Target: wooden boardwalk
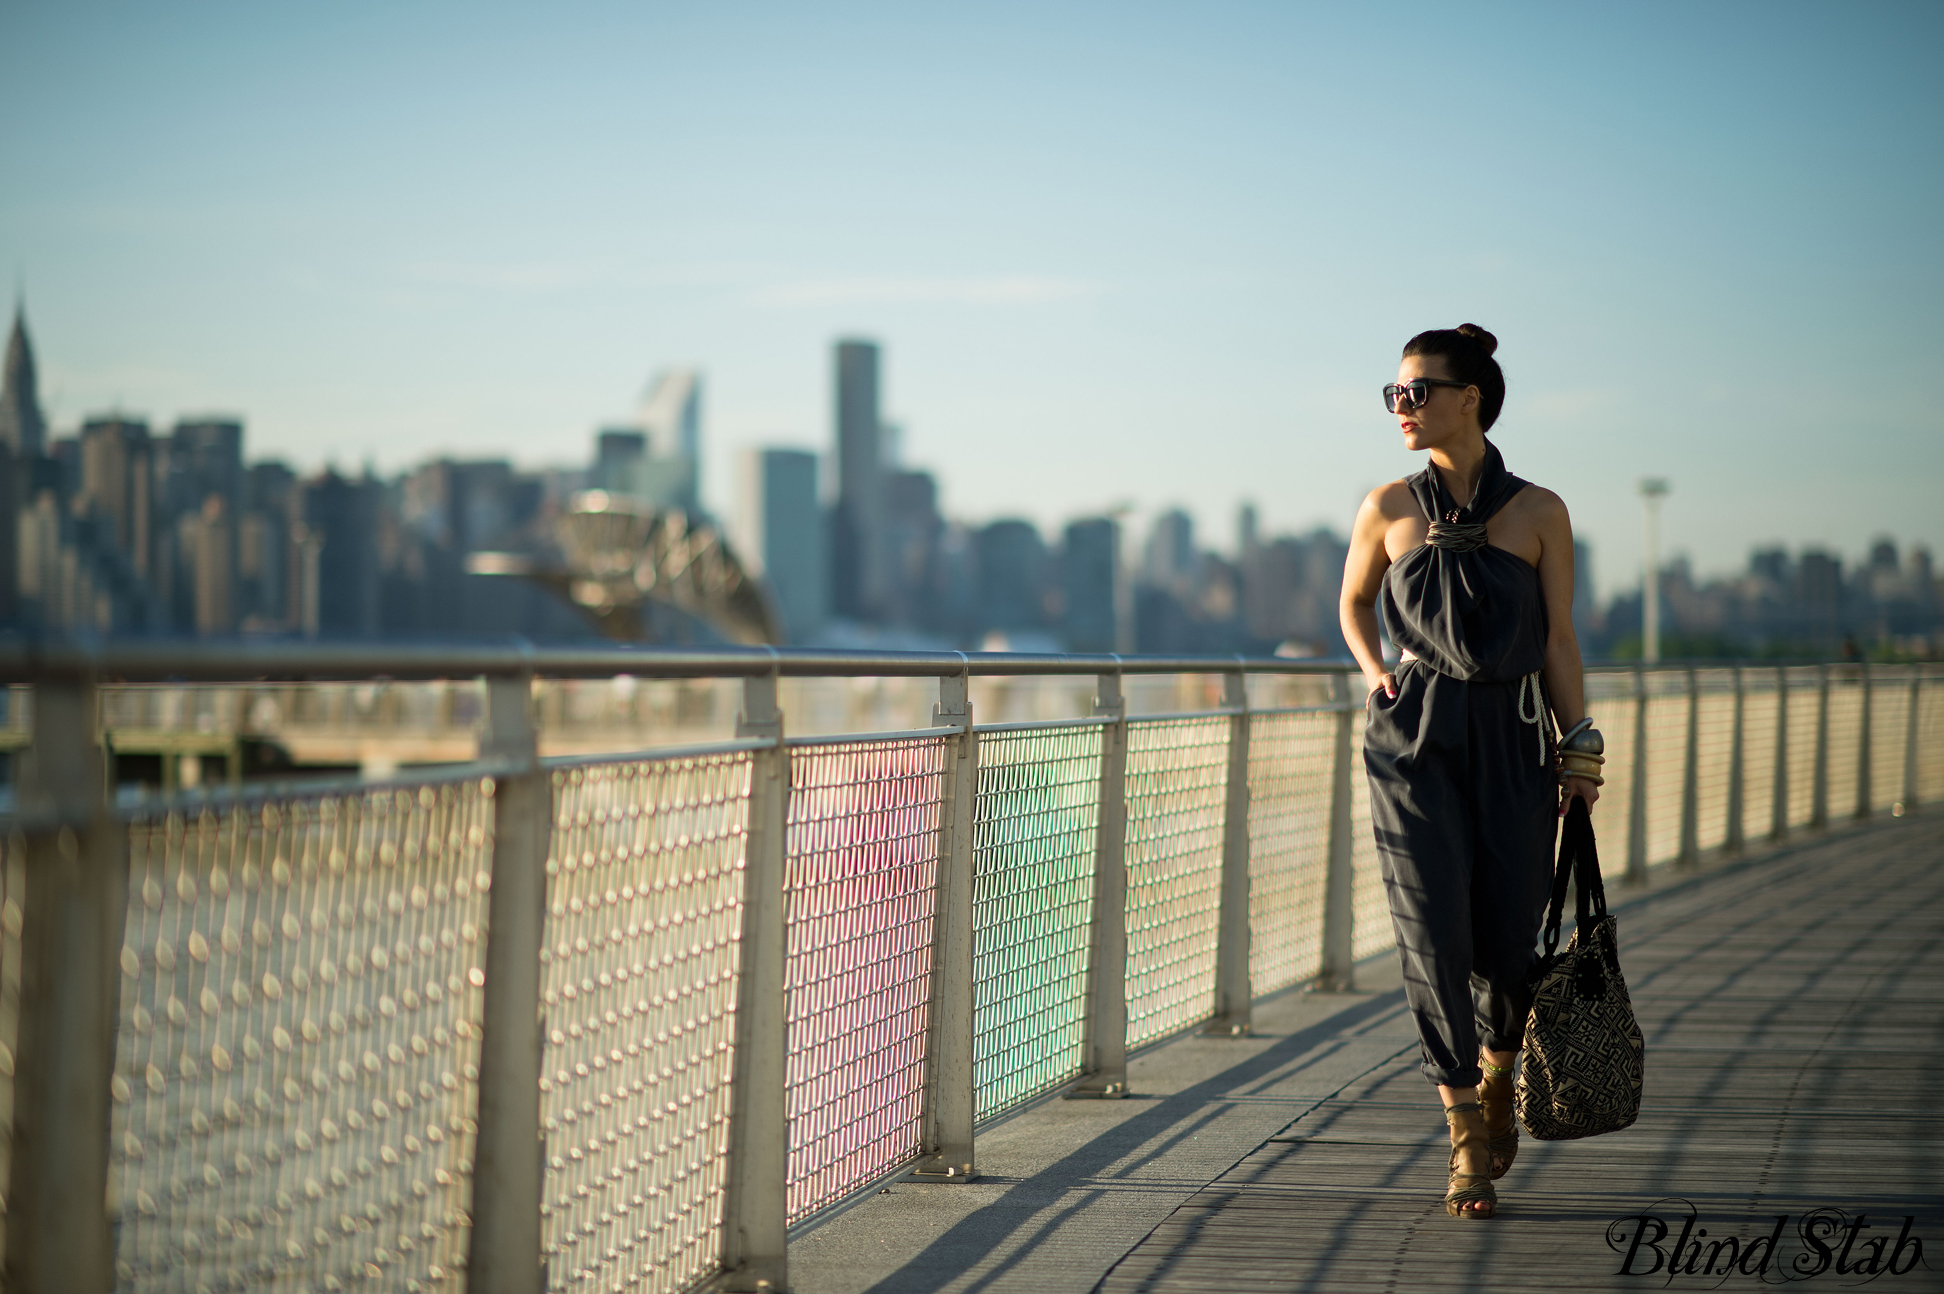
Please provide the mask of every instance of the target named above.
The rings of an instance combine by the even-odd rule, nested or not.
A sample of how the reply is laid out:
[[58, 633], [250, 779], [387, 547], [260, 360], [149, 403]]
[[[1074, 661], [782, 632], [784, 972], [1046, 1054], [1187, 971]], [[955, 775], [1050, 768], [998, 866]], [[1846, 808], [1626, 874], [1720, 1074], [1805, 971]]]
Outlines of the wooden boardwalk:
[[1798, 1288], [1944, 1291], [1944, 843], [1944, 813], [1857, 832], [1704, 876], [1619, 912], [1623, 963], [1647, 1040], [1647, 1099], [1633, 1129], [1584, 1142], [1523, 1144], [1491, 1222], [1448, 1219], [1441, 1208], [1448, 1140], [1412, 1046], [1318, 1105], [1172, 1212], [1100, 1280], [1103, 1294], [1150, 1292], [1544, 1290]]

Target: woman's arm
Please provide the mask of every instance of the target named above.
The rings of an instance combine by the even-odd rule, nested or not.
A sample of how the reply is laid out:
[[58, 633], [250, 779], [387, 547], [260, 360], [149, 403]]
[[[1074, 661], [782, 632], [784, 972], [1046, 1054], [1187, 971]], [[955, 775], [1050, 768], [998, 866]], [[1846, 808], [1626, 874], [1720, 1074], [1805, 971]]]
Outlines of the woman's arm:
[[1390, 560], [1384, 540], [1391, 520], [1384, 512], [1380, 498], [1386, 488], [1372, 491], [1360, 507], [1353, 528], [1340, 596], [1340, 624], [1344, 638], [1363, 673], [1367, 692], [1383, 688], [1388, 696], [1396, 697], [1395, 676], [1384, 667], [1375, 603]]
[[[1583, 664], [1572, 620], [1575, 568], [1570, 516], [1562, 500], [1549, 491], [1536, 491], [1538, 504], [1537, 527], [1541, 540], [1539, 574], [1548, 617], [1548, 636], [1543, 669], [1544, 689], [1561, 732], [1567, 731], [1585, 717]], [[1577, 793], [1591, 807], [1599, 797], [1599, 787], [1585, 778], [1571, 778], [1562, 796], [1562, 808]]]

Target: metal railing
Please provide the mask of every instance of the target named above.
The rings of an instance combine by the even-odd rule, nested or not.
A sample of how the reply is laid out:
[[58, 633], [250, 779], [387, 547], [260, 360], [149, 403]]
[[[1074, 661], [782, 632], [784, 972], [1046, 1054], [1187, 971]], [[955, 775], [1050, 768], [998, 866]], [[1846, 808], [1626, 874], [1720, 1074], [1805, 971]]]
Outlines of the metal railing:
[[[0, 1068], [6, 1276], [11, 1290], [588, 1290], [786, 1289], [789, 1229], [896, 1174], [943, 1184], [975, 1178], [978, 1126], [1045, 1095], [1125, 1096], [1128, 1051], [1188, 1029], [1246, 1034], [1253, 1000], [1293, 986], [1350, 987], [1355, 960], [1392, 943], [1370, 825], [1356, 675], [1341, 664], [1268, 660], [843, 653], [313, 649], [188, 652], [0, 653], [0, 682], [31, 688], [32, 739], [17, 753], [15, 813], [0, 858]], [[1944, 797], [1944, 668], [1818, 664], [1593, 669], [1589, 704], [1609, 739], [1608, 785], [1595, 821], [1627, 875]], [[474, 762], [382, 782], [246, 788], [113, 807], [100, 722], [118, 685], [170, 679], [237, 685], [474, 677], [483, 718]], [[735, 738], [674, 749], [540, 760], [533, 703], [538, 678], [741, 677], [743, 710]], [[779, 679], [844, 675], [936, 678], [937, 703], [924, 727], [858, 736], [790, 736], [779, 703]], [[975, 724], [973, 680], [993, 676], [1092, 676], [1092, 714], [1031, 723]], [[1188, 713], [1130, 715], [1122, 681], [1167, 672], [1218, 678], [1220, 701]], [[1291, 676], [1305, 704], [1252, 704], [1251, 681]]]

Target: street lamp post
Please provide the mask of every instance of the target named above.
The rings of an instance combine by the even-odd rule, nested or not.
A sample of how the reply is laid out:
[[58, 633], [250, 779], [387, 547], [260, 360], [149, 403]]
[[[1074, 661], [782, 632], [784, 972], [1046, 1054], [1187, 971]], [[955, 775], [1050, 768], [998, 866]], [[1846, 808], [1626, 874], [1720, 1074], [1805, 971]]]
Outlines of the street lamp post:
[[1645, 545], [1642, 593], [1643, 623], [1643, 661], [1651, 664], [1660, 660], [1659, 514], [1661, 502], [1670, 490], [1670, 483], [1664, 478], [1643, 478], [1637, 483], [1644, 509]]

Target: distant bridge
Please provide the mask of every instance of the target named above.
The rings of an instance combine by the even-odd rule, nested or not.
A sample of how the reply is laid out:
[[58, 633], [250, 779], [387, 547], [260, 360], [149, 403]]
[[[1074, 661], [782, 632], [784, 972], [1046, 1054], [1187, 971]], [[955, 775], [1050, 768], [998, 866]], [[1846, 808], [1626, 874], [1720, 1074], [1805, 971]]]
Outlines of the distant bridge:
[[588, 491], [575, 496], [571, 508], [558, 519], [555, 538], [562, 557], [557, 562], [518, 553], [478, 552], [467, 557], [468, 573], [525, 577], [549, 588], [586, 613], [608, 638], [626, 642], [655, 641], [648, 610], [657, 604], [699, 619], [732, 643], [778, 643], [782, 637], [769, 593], [744, 568], [714, 524], [676, 509], [657, 509], [605, 491]]

